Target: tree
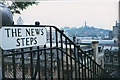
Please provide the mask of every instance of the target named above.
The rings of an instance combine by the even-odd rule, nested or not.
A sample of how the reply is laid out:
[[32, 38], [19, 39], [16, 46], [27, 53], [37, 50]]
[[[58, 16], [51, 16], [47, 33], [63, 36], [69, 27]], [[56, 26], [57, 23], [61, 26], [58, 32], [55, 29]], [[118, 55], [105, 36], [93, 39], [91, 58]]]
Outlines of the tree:
[[[31, 5], [36, 4], [37, 6], [38, 2], [12, 2], [11, 0], [11, 5], [8, 5], [8, 8], [11, 10], [12, 14], [17, 13], [17, 14], [21, 14], [21, 12], [20, 11], [25, 9], [29, 6], [33, 6]], [[3, 2], [6, 3], [8, 2]]]

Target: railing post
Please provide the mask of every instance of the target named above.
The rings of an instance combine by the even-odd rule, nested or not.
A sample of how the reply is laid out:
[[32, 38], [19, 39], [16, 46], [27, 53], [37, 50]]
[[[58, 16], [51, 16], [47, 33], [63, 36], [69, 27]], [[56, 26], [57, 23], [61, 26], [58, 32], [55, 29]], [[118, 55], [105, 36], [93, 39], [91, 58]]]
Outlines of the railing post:
[[93, 41], [92, 43], [93, 53], [93, 57], [96, 62], [97, 62], [98, 49], [98, 43], [100, 42], [96, 41]]
[[0, 46], [0, 80], [2, 80], [2, 50]]
[[40, 24], [39, 20], [38, 22], [37, 20], [35, 23], [36, 26], [39, 26]]
[[77, 46], [77, 53], [78, 65], [78, 76], [79, 80], [80, 80], [81, 76], [80, 78], [80, 57], [79, 50], [80, 46], [78, 44]]

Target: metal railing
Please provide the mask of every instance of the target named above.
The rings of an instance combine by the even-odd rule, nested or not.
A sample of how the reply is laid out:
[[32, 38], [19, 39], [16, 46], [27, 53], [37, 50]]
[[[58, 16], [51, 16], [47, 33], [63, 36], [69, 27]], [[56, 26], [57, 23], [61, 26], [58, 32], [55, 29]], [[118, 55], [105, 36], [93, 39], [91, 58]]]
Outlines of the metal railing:
[[[42, 79], [52, 79], [50, 80], [56, 79], [60, 80], [61, 79], [65, 80], [72, 79], [70, 80], [77, 79], [75, 80], [80, 79], [89, 79], [94, 80], [98, 79], [99, 80], [102, 78], [111, 78], [111, 76], [107, 73], [106, 73], [104, 69], [93, 60], [89, 54], [91, 54], [91, 52], [89, 51], [84, 51], [77, 45], [72, 41], [60, 30], [56, 27], [55, 26], [37, 25], [37, 27], [44, 27], [46, 28], [48, 32], [47, 37], [48, 43], [45, 44], [47, 45], [27, 48], [15, 49], [7, 51], [2, 50], [2, 78], [5, 79], [24, 79], [22, 80], [29, 79], [33, 80], [37, 79], [41, 80]], [[22, 27], [36, 27], [36, 25], [20, 25]], [[18, 25], [14, 25], [15, 27], [20, 26]]]

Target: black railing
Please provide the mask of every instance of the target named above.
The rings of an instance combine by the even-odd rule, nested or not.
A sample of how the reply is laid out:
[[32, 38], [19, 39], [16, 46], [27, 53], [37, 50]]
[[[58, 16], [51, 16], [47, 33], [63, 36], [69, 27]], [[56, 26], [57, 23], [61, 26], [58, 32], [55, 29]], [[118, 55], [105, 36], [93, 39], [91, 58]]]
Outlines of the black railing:
[[[45, 79], [52, 79], [50, 80], [56, 79], [60, 80], [61, 79], [72, 79], [70, 80], [77, 79], [75, 80], [80, 79], [89, 79], [94, 80], [98, 79], [99, 80], [102, 78], [111, 78], [111, 76], [107, 73], [106, 73], [102, 67], [95, 62], [89, 54], [91, 54], [90, 51], [84, 51], [77, 45], [72, 41], [60, 30], [56, 27], [54, 26], [38, 25], [37, 27], [45, 27], [47, 30], [47, 41], [46, 45], [42, 46], [31, 47], [29, 48], [15, 49], [7, 51], [2, 50], [2, 78], [5, 79], [10, 79], [8, 78], [17, 79], [24, 79], [22, 80], [29, 79], [33, 80], [36, 79], [40, 79], [38, 80]], [[36, 27], [35, 25], [20, 25], [22, 27]], [[15, 25], [13, 26], [18, 27], [19, 25]]]

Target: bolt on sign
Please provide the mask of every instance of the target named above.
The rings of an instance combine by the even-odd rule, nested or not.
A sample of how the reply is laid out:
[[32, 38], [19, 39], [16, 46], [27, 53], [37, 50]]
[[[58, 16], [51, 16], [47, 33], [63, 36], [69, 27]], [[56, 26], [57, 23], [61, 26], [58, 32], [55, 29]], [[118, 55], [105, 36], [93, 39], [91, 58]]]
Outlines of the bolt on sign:
[[21, 48], [30, 47], [44, 45], [46, 44], [46, 29], [43, 27], [15, 27], [9, 26], [11, 27], [3, 26], [0, 30], [0, 34], [1, 32], [0, 36], [1, 40], [0, 41], [1, 48], [4, 50], [14, 49]]

